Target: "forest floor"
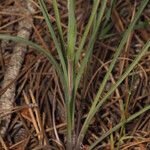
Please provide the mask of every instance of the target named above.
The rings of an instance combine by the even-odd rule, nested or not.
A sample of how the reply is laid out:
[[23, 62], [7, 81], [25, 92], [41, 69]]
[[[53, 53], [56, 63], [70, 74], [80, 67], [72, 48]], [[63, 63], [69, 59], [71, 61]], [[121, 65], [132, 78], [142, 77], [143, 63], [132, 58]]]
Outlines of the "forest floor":
[[[4, 136], [0, 135], [0, 149], [11, 150], [52, 149], [61, 150], [65, 150], [67, 140], [66, 138], [67, 130], [66, 107], [64, 97], [63, 89], [60, 83], [60, 79], [51, 63], [49, 63], [48, 59], [29, 46], [24, 48], [28, 50], [21, 55], [23, 55], [18, 74], [15, 75], [10, 73], [12, 77], [11, 82], [7, 82], [7, 86], [3, 87], [5, 76], [10, 65], [13, 68], [10, 61], [16, 47], [17, 43], [10, 40], [0, 40], [0, 95], [3, 95], [11, 85], [14, 89], [12, 96], [13, 108], [9, 111], [2, 108], [1, 99], [0, 102], [0, 117], [4, 117], [11, 114], [8, 127]], [[139, 4], [141, 0], [117, 0], [111, 11], [107, 24], [102, 20], [102, 24], [99, 30], [92, 54], [79, 86], [76, 97], [75, 122], [75, 135], [78, 135], [84, 121], [91, 106], [92, 101], [95, 96], [112, 60], [113, 55], [120, 41], [124, 32], [127, 28], [135, 14], [136, 8]], [[139, 111], [146, 106], [150, 105], [150, 51], [148, 51], [132, 71], [110, 96], [107, 101], [100, 110], [96, 113], [91, 122], [80, 149], [88, 150], [89, 145], [115, 126], [123, 119], [125, 120], [133, 114]], [[29, 39], [39, 44], [55, 57], [58, 63], [60, 62], [53, 40], [52, 40], [37, 1], [35, 0], [30, 0], [34, 6], [34, 13], [30, 16], [26, 16], [26, 2], [23, 0], [0, 0], [0, 34], [5, 34], [18, 35], [20, 30], [24, 30], [24, 21], [31, 19], [30, 28], [25, 29], [29, 35]], [[98, 150], [150, 150], [150, 109], [127, 124], [125, 123], [117, 130], [102, 140], [95, 148]], [[140, 51], [145, 43], [150, 39], [150, 2], [149, 2], [135, 26], [134, 29], [122, 51], [106, 85], [103, 94], [108, 92], [111, 86], [114, 85], [120, 76], [133, 60]], [[92, 8], [92, 1], [76, 0], [77, 36], [77, 48]], [[64, 40], [67, 40], [68, 19], [67, 0], [58, 0], [59, 7], [62, 24]], [[49, 13], [52, 24], [56, 33], [58, 32], [54, 13], [51, 0], [45, 0]], [[86, 49], [86, 45], [80, 59], [83, 60]], [[81, 67], [79, 62], [77, 67]], [[88, 37], [86, 43], [88, 45]], [[16, 59], [17, 63], [20, 60]]]

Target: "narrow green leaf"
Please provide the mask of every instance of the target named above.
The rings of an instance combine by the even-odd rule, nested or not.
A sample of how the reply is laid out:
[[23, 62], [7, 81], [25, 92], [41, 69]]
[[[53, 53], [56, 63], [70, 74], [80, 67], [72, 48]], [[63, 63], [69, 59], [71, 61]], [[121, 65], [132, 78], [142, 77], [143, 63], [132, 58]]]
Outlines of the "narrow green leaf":
[[52, 26], [51, 21], [49, 16], [48, 11], [45, 4], [43, 0], [38, 0], [40, 5], [40, 7], [46, 22], [52, 38], [54, 42], [55, 46], [59, 56], [62, 66], [65, 77], [65, 81], [67, 82], [67, 72], [66, 63], [64, 57], [62, 53], [62, 51], [60, 47], [60, 45], [58, 41]]
[[122, 82], [129, 74], [134, 68], [138, 63], [140, 60], [144, 55], [146, 53], [150, 46], [150, 39], [145, 45], [141, 51], [134, 60], [125, 71], [118, 80], [115, 85], [112, 86], [108, 92], [102, 99], [100, 102], [99, 100], [99, 102], [95, 108], [93, 112], [94, 115], [102, 105], [109, 97], [115, 90]]
[[64, 54], [63, 56], [65, 57], [66, 60], [66, 52], [64, 39], [63, 34], [61, 23], [59, 11], [58, 6], [57, 0], [52, 0], [53, 4], [54, 11], [56, 20], [57, 27], [59, 32], [60, 38], [62, 45], [64, 52], [63, 50]]
[[[96, 26], [94, 31], [93, 32], [92, 36], [89, 43], [87, 51], [83, 60], [81, 64], [81, 66], [77, 75], [75, 85], [75, 94], [77, 90], [77, 89], [83, 73], [86, 66], [90, 57], [90, 54], [91, 56], [93, 50], [94, 44], [95, 43], [98, 32], [102, 18], [103, 17], [107, 2], [108, 1], [104, 0], [101, 2], [101, 6], [99, 11], [98, 14], [97, 18], [98, 18]], [[84, 124], [79, 134], [79, 136], [77, 140], [77, 148], [81, 147], [80, 146], [80, 142], [81, 144], [85, 135], [86, 129], [87, 129], [85, 123]]]
[[144, 47], [135, 59], [126, 70], [123, 74], [118, 80], [115, 85], [112, 86], [110, 90], [106, 94], [102, 100], [100, 100], [98, 104], [93, 108], [94, 107], [91, 107], [90, 112], [87, 117], [85, 121], [81, 131], [83, 132], [80, 133], [83, 137], [88, 127], [91, 120], [95, 114], [100, 108], [107, 100], [109, 97], [116, 89], [129, 74], [137, 64], [146, 52], [150, 46], [150, 40]]
[[150, 105], [148, 106], [147, 106], [138, 112], [132, 115], [127, 119], [125, 123], [123, 122], [121, 122], [114, 127], [110, 130], [108, 131], [98, 139], [92, 144], [91, 145], [89, 148], [89, 150], [95, 149], [94, 148], [95, 146], [107, 137], [114, 132], [124, 125], [126, 122], [126, 124], [130, 122], [144, 113], [149, 110], [150, 110]]
[[112, 9], [114, 8], [116, 1], [117, 0], [111, 0], [110, 5], [106, 12], [106, 13], [105, 17], [106, 15], [105, 19], [106, 18], [104, 22], [103, 27], [105, 27], [108, 23], [111, 18]]
[[74, 64], [75, 52], [75, 48], [77, 32], [76, 26], [75, 11], [75, 4], [74, 0], [68, 0], [68, 30], [67, 37], [68, 43], [67, 48], [67, 52], [68, 70], [68, 99], [66, 100], [67, 102], [67, 150], [72, 149], [73, 143], [72, 145], [73, 139], [74, 121], [74, 101], [73, 96], [74, 78]]
[[103, 0], [101, 4], [101, 5], [98, 15], [97, 25], [96, 26], [90, 39], [90, 41], [88, 45], [87, 52], [86, 50], [85, 56], [82, 62], [77, 75], [75, 85], [75, 94], [76, 92], [78, 87], [82, 76], [85, 68], [89, 60], [90, 54], [91, 56], [94, 45], [98, 32], [102, 18], [105, 10], [107, 1], [105, 0]]
[[69, 18], [68, 25], [68, 36], [67, 40], [68, 38], [68, 43], [67, 54], [68, 58], [73, 61], [74, 59], [74, 58], [76, 39], [77, 32], [76, 29], [77, 31], [76, 26], [75, 11], [75, 5], [74, 0], [68, 0], [68, 20]]
[[30, 41], [18, 36], [14, 36], [2, 34], [0, 34], [0, 39], [7, 40], [12, 40], [12, 41], [21, 43], [32, 47], [38, 52], [42, 54], [47, 58], [48, 58], [48, 59], [52, 65], [53, 65], [57, 72], [61, 80], [63, 86], [65, 85], [64, 82], [65, 84], [64, 80], [64, 76], [62, 70], [59, 65], [51, 54], [40, 46], [35, 43]]
[[[111, 64], [110, 65], [108, 69], [108, 71], [105, 76], [100, 86], [95, 98], [94, 97], [94, 102], [93, 102], [89, 112], [85, 121], [80, 132], [78, 140], [79, 142], [82, 141], [89, 126], [91, 120], [95, 114], [98, 110], [101, 105], [102, 104], [104, 104], [101, 101], [99, 102], [99, 99], [101, 95], [101, 93], [102, 93], [107, 82], [116, 62], [129, 36], [133, 29], [135, 24], [140, 16], [143, 10], [146, 6], [148, 2], [148, 0], [143, 0], [141, 3], [141, 4], [138, 9], [138, 12], [137, 12], [135, 17], [133, 21], [129, 26], [125, 33], [124, 34], [122, 39], [114, 55], [114, 57]], [[100, 103], [97, 105], [98, 102]], [[103, 101], [105, 101], [104, 99]]]
[[86, 41], [87, 36], [93, 23], [95, 15], [97, 14], [97, 10], [100, 2], [100, 0], [95, 0], [94, 3], [90, 17], [87, 25], [86, 26], [85, 30], [82, 37], [81, 41], [79, 45], [79, 47], [76, 53], [75, 64], [77, 64], [80, 57], [80, 55], [82, 51]]

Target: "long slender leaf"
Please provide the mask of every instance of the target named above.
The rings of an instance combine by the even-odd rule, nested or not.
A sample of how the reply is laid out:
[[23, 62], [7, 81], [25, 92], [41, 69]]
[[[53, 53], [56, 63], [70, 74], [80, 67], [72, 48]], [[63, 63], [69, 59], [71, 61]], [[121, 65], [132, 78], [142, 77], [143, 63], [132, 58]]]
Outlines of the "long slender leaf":
[[65, 81], [67, 82], [67, 71], [66, 64], [62, 51], [60, 47], [60, 45], [53, 29], [50, 18], [48, 12], [48, 11], [45, 4], [43, 0], [38, 0], [40, 5], [40, 7], [46, 22], [52, 38], [53, 40], [58, 53], [62, 66], [65, 77]]
[[76, 53], [75, 64], [77, 64], [80, 57], [80, 55], [82, 51], [86, 41], [86, 39], [91, 27], [95, 16], [97, 12], [98, 7], [100, 2], [100, 0], [95, 0], [94, 3], [90, 17], [87, 25], [86, 26], [85, 30], [82, 37], [79, 47]]
[[75, 87], [75, 92], [76, 94], [77, 89], [83, 73], [86, 66], [89, 60], [90, 54], [91, 56], [94, 45], [97, 35], [100, 25], [102, 19], [106, 6], [107, 1], [105, 0], [103, 0], [101, 4], [101, 5], [98, 15], [97, 26], [96, 24], [95, 30], [94, 30], [88, 46], [87, 51], [83, 60], [80, 67], [76, 78]]
[[67, 149], [72, 149], [72, 145], [74, 122], [74, 100], [72, 94], [73, 96], [74, 79], [74, 64], [75, 52], [75, 48], [77, 32], [76, 26], [75, 11], [75, 4], [74, 0], [68, 0], [68, 32], [67, 37], [68, 43], [67, 48], [67, 52], [68, 70], [68, 99], [66, 100], [67, 102]]
[[[92, 53], [95, 41], [96, 41], [97, 34], [99, 29], [102, 18], [103, 17], [107, 2], [108, 1], [104, 0], [101, 2], [101, 6], [98, 14], [98, 18], [96, 26], [94, 31], [93, 32], [93, 33], [88, 46], [88, 49], [84, 58], [81, 64], [81, 66], [79, 70], [79, 73], [77, 75], [75, 85], [75, 94], [77, 90], [77, 89], [83, 73], [86, 65], [87, 65], [89, 58]], [[79, 136], [77, 140], [77, 150], [80, 146], [80, 142], [81, 144], [84, 137], [85, 133], [86, 132], [82, 132], [84, 131], [82, 130], [86, 131], [86, 129], [84, 130], [85, 127], [84, 126], [86, 125], [84, 124], [83, 126], [84, 128], [82, 128], [79, 134]]]
[[64, 54], [65, 55], [63, 55], [66, 60], [66, 56], [65, 45], [63, 34], [61, 23], [59, 11], [58, 6], [57, 0], [52, 0], [53, 4], [54, 11], [56, 20], [57, 27], [59, 32], [60, 38], [62, 45], [62, 47], [64, 51], [63, 50]]
[[[94, 115], [98, 110], [99, 108], [98, 106], [102, 106], [97, 104], [99, 100], [101, 94], [107, 82], [107, 80], [108, 80], [112, 70], [113, 69], [116, 62], [128, 38], [128, 37], [132, 31], [134, 27], [134, 26], [141, 14], [146, 5], [147, 5], [148, 1], [149, 0], [143, 0], [140, 6], [139, 7], [138, 11], [133, 21], [129, 26], [125, 33], [124, 34], [122, 39], [120, 43], [118, 48], [117, 48], [113, 58], [112, 62], [109, 67], [108, 71], [105, 76], [96, 95], [96, 98], [95, 96], [94, 101], [92, 105], [85, 121], [83, 125], [79, 135], [78, 142], [82, 141], [85, 135], [85, 133], [88, 128], [90, 122]], [[97, 105], [97, 107], [95, 106]]]
[[111, 0], [110, 5], [107, 11], [105, 17], [106, 15], [106, 20], [104, 22], [103, 27], [105, 27], [108, 23], [111, 17], [111, 15], [112, 9], [113, 9], [116, 2], [116, 0]]
[[125, 71], [118, 80], [115, 85], [112, 86], [108, 92], [104, 97], [105, 98], [101, 98], [103, 99], [98, 103], [93, 112], [94, 115], [96, 112], [108, 98], [115, 90], [122, 82], [129, 74], [134, 68], [138, 63], [140, 60], [144, 55], [146, 53], [150, 46], [150, 39], [145, 45], [141, 51], [134, 60]]
[[103, 99], [98, 103], [96, 107], [92, 108], [90, 115], [87, 117], [86, 122], [88, 124], [84, 124], [84, 125], [81, 131], [82, 131], [84, 134], [87, 129], [89, 125], [89, 123], [95, 114], [104, 103], [105, 102], [107, 101], [109, 97], [116, 89], [129, 74], [137, 64], [146, 52], [150, 46], [150, 40], [144, 47], [135, 59], [123, 74], [118, 80], [115, 85], [113, 85], [111, 89], [110, 89], [108, 93], [107, 92]]
[[121, 122], [114, 127], [110, 130], [108, 131], [103, 135], [99, 138], [92, 144], [91, 145], [89, 148], [89, 150], [91, 150], [99, 143], [111, 134], [117, 130], [125, 124], [126, 124], [132, 121], [133, 120], [147, 111], [150, 110], [150, 105], [148, 106], [147, 106], [138, 112], [132, 115], [127, 119], [126, 118], [126, 122]]
[[68, 0], [68, 20], [69, 18], [68, 25], [68, 42], [67, 55], [70, 60], [74, 60], [74, 54], [76, 39], [77, 32], [76, 30], [76, 26], [75, 11], [75, 7], [74, 0]]
[[33, 47], [36, 51], [44, 55], [50, 62], [55, 68], [61, 80], [63, 86], [65, 85], [64, 78], [64, 76], [62, 70], [59, 65], [51, 54], [40, 46], [35, 43], [30, 41], [18, 36], [14, 36], [2, 34], [0, 34], [0, 39], [7, 40], [11, 40], [15, 42], [19, 42], [26, 45]]
[[[100, 108], [104, 102], [106, 102], [108, 98], [115, 90], [122, 82], [128, 75], [130, 73], [140, 60], [149, 48], [150, 46], [150, 41], [147, 42], [147, 43], [141, 51], [141, 53], [139, 53], [137, 57], [135, 59], [123, 74], [116, 83], [117, 84], [113, 85], [109, 91], [104, 97], [98, 104], [93, 112], [94, 114], [98, 111], [95, 111]], [[122, 124], [123, 126], [123, 123]]]

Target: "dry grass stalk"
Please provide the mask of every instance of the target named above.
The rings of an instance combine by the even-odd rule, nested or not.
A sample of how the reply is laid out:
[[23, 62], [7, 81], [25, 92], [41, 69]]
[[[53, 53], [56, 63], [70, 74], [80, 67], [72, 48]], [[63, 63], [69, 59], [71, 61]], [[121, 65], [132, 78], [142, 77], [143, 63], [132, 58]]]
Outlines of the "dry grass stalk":
[[[36, 118], [39, 130], [41, 133], [41, 137], [44, 141], [44, 145], [48, 144], [48, 142], [46, 138], [46, 135], [45, 135], [43, 126], [40, 115], [39, 107], [35, 107], [34, 111], [35, 113]], [[30, 90], [29, 89], [30, 96], [33, 104], [36, 104], [36, 101], [32, 91]]]
[[0, 136], [0, 142], [5, 150], [8, 150], [8, 146], [7, 148], [6, 144], [3, 139], [1, 135]]
[[[40, 131], [38, 127], [38, 125], [36, 121], [36, 118], [35, 118], [33, 110], [30, 108], [29, 107], [29, 111], [32, 121], [32, 122], [34, 126], [35, 130], [37, 134], [41, 132]], [[28, 104], [29, 106], [30, 102], [30, 101], [24, 91], [23, 93], [26, 104]], [[38, 135], [38, 139], [41, 140], [41, 135]]]

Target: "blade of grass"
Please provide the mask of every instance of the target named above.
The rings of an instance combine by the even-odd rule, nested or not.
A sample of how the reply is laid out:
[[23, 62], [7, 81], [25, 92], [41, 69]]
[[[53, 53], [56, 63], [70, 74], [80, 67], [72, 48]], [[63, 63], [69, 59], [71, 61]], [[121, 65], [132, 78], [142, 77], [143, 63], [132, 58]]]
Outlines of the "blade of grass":
[[[125, 104], [121, 98], [119, 101], [120, 105], [119, 103], [120, 107], [121, 113], [121, 122], [124, 122], [125, 118], [126, 119]], [[129, 46], [132, 38], [132, 34], [129, 34], [128, 38], [126, 43], [124, 52], [126, 53]], [[120, 130], [119, 136], [119, 140], [121, 138], [124, 133], [125, 135], [125, 129], [123, 125]], [[135, 13], [136, 4], [135, 2], [134, 7], [132, 14], [131, 21], [133, 20]], [[122, 60], [120, 63], [122, 64], [120, 66], [124, 66], [125, 62], [125, 60]], [[116, 149], [119, 150], [120, 148], [120, 142], [118, 142], [117, 147]], [[121, 75], [122, 73], [122, 71], [123, 67], [122, 67], [120, 73]], [[127, 80], [126, 81], [127, 83]]]
[[68, 29], [67, 38], [68, 42], [67, 51], [68, 71], [68, 99], [66, 100], [67, 104], [67, 149], [70, 150], [73, 148], [73, 143], [72, 143], [73, 138], [74, 120], [74, 101], [73, 96], [74, 78], [74, 66], [75, 48], [77, 32], [76, 26], [75, 11], [75, 4], [74, 0], [68, 0]]
[[134, 61], [133, 61], [122, 75], [118, 80], [115, 85], [112, 86], [110, 90], [109, 90], [98, 104], [93, 108], [92, 109], [90, 115], [88, 113], [88, 117], [87, 117], [85, 122], [88, 124], [84, 124], [82, 130], [81, 130], [83, 134], [85, 133], [89, 125], [89, 123], [95, 114], [100, 108], [107, 100], [109, 97], [116, 89], [129, 74], [137, 64], [146, 52], [150, 46], [150, 41], [148, 41], [141, 51], [137, 56]]
[[114, 57], [110, 66], [106, 75], [105, 76], [103, 81], [99, 89], [95, 99], [94, 101], [95, 105], [96, 105], [99, 100], [99, 98], [104, 88], [106, 83], [109, 78], [111, 72], [114, 67], [115, 64], [118, 58], [118, 57], [120, 54], [128, 38], [128, 37], [131, 33], [133, 29], [135, 24], [140, 16], [143, 10], [148, 2], [148, 0], [145, 0], [140, 6], [136, 15], [132, 23], [130, 24], [128, 28], [124, 34], [122, 39], [117, 49], [116, 50], [116, 51], [114, 55]]
[[[88, 49], [83, 60], [81, 64], [81, 66], [79, 70], [79, 74], [78, 72], [75, 83], [75, 94], [77, 91], [77, 89], [83, 73], [86, 66], [89, 60], [90, 56], [91, 55], [93, 50], [94, 44], [95, 43], [99, 28], [101, 23], [102, 17], [103, 17], [107, 2], [108, 1], [104, 0], [101, 2], [101, 6], [97, 16], [97, 20], [98, 18], [95, 29], [94, 31], [93, 29], [93, 33], [88, 46]], [[84, 137], [83, 133], [81, 132], [82, 130], [81, 128], [81, 130], [78, 137], [76, 146], [78, 150], [80, 146], [80, 144], [81, 144]]]
[[138, 63], [140, 60], [144, 55], [146, 53], [150, 46], [150, 39], [145, 45], [141, 51], [134, 60], [125, 71], [118, 80], [115, 85], [114, 85], [110, 88], [109, 92], [107, 92], [100, 102], [99, 102], [95, 108], [94, 112], [93, 110], [94, 114], [95, 114], [102, 105], [114, 91], [122, 82], [129, 74], [134, 68]]
[[77, 64], [80, 57], [80, 55], [82, 51], [86, 41], [87, 36], [93, 23], [95, 15], [97, 14], [97, 10], [100, 2], [100, 0], [95, 0], [94, 3], [90, 17], [87, 25], [86, 26], [85, 30], [82, 37], [81, 41], [79, 45], [79, 47], [76, 53], [75, 62], [75, 64]]
[[94, 148], [95, 146], [107, 137], [111, 134], [117, 130], [121, 127], [123, 127], [121, 126], [130, 122], [142, 114], [149, 110], [150, 110], [150, 105], [148, 106], [147, 106], [138, 112], [132, 115], [127, 119], [125, 123], [123, 122], [121, 122], [114, 127], [110, 130], [108, 131], [98, 139], [92, 144], [91, 145], [89, 148], [89, 150], [95, 149]]
[[73, 62], [74, 58], [74, 54], [76, 39], [77, 32], [76, 30], [76, 26], [75, 11], [75, 7], [74, 0], [68, 0], [68, 20], [69, 18], [68, 25], [68, 36], [67, 34], [68, 38], [67, 36], [68, 41], [67, 54], [68, 59], [72, 60]]
[[108, 8], [108, 10], [106, 12], [105, 18], [106, 18], [104, 22], [103, 27], [107, 26], [109, 21], [110, 21], [112, 10], [114, 8], [116, 1], [117, 0], [111, 0], [110, 5]]
[[79, 83], [80, 81], [85, 68], [89, 60], [90, 54], [91, 56], [94, 45], [98, 32], [102, 18], [105, 10], [107, 1], [105, 0], [103, 0], [101, 4], [101, 5], [98, 15], [97, 20], [98, 18], [97, 23], [97, 24], [94, 30], [93, 29], [93, 33], [90, 39], [86, 53], [84, 58], [81, 64], [81, 68], [80, 66], [76, 79], [75, 84], [75, 92], [76, 94], [77, 89], [79, 85]]
[[111, 23], [107, 23], [107, 25], [105, 25], [105, 26], [102, 30], [99, 36], [100, 41], [101, 39], [110, 38], [108, 37], [115, 35], [113, 33], [111, 34], [108, 33], [113, 26], [113, 24]]
[[57, 51], [59, 56], [60, 60], [63, 70], [65, 76], [65, 80], [67, 84], [67, 71], [65, 59], [63, 55], [62, 51], [60, 47], [60, 45], [56, 36], [53, 28], [51, 22], [48, 12], [48, 11], [45, 4], [43, 0], [38, 0], [40, 5], [41, 10], [42, 12], [47, 25], [50, 33], [55, 45]]
[[68, 39], [67, 53], [68, 69], [68, 80], [69, 94], [68, 94], [70, 98], [69, 99], [72, 97], [73, 85], [73, 77], [74, 79], [73, 75], [74, 69], [73, 71], [74, 63], [74, 59], [76, 39], [77, 33], [76, 25], [75, 12], [75, 5], [74, 0], [68, 0], [68, 26], [67, 41]]
[[63, 34], [61, 23], [59, 9], [58, 10], [58, 5], [57, 0], [52, 0], [52, 2], [54, 10], [56, 21], [57, 26], [60, 37], [61, 43], [63, 44], [61, 44], [63, 49], [65, 60], [66, 58], [65, 44]]
[[[108, 71], [105, 76], [102, 82], [96, 95], [96, 97], [95, 97], [89, 112], [85, 121], [80, 132], [78, 139], [78, 144], [82, 141], [85, 135], [85, 133], [88, 128], [90, 122], [93, 117], [98, 110], [101, 105], [98, 104], [97, 106], [97, 104], [99, 100], [101, 94], [104, 88], [106, 83], [107, 83], [107, 79], [108, 80], [112, 70], [113, 69], [116, 62], [128, 38], [128, 37], [132, 31], [134, 27], [134, 26], [141, 14], [143, 10], [146, 6], [148, 2], [148, 0], [143, 0], [141, 3], [141, 4], [138, 9], [137, 13], [132, 23], [130, 24], [128, 28], [124, 34], [122, 39], [114, 55], [114, 57], [111, 64], [110, 65]], [[101, 104], [101, 100], [100, 103]]]
[[[2, 34], [0, 34], [0, 39], [7, 40], [11, 40], [15, 42], [19, 42], [32, 47], [38, 52], [42, 54], [47, 58], [48, 58], [48, 59], [52, 65], [53, 65], [57, 72], [60, 78], [62, 85], [65, 86], [64, 77], [63, 72], [62, 74], [62, 70], [59, 65], [51, 54], [40, 46], [35, 43], [25, 39], [21, 37], [8, 35]], [[65, 89], [67, 88], [65, 87], [64, 87]]]

